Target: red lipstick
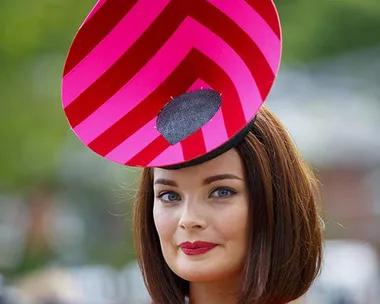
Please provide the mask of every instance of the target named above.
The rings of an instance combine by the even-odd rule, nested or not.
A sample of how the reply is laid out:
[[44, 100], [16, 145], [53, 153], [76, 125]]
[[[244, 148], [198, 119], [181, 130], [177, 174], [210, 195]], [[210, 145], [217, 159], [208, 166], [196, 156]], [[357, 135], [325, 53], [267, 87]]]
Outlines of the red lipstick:
[[190, 256], [203, 254], [211, 250], [217, 246], [217, 244], [207, 242], [197, 241], [193, 243], [189, 242], [184, 242], [179, 245], [179, 246], [185, 254]]

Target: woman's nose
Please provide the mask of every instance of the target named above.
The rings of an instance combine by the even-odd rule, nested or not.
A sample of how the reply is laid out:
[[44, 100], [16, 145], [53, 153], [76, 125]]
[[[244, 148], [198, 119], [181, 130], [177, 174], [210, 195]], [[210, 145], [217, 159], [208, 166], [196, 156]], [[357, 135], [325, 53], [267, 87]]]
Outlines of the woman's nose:
[[187, 201], [183, 204], [183, 208], [181, 208], [181, 213], [179, 223], [179, 225], [181, 229], [190, 230], [202, 230], [206, 228], [206, 223], [204, 215], [204, 210], [202, 210], [202, 204], [198, 202]]

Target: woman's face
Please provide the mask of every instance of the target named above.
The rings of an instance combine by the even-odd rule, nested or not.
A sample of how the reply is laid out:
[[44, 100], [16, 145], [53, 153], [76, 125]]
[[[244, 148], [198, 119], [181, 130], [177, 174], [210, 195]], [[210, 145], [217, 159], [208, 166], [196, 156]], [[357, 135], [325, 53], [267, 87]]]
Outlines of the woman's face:
[[249, 199], [244, 173], [243, 164], [236, 150], [232, 149], [218, 157], [196, 166], [176, 170], [154, 169], [154, 219], [164, 257], [169, 267], [179, 276], [186, 280], [194, 282], [202, 282], [220, 280], [231, 278], [240, 274], [243, 268], [247, 251], [249, 219], [248, 211]]

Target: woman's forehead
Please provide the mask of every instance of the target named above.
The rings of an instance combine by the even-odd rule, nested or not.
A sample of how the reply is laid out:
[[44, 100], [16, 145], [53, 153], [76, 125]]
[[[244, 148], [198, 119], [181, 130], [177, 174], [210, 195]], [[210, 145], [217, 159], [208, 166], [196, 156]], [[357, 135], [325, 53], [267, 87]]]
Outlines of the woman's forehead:
[[206, 177], [214, 175], [227, 174], [232, 174], [244, 179], [244, 170], [243, 163], [236, 149], [232, 149], [215, 158], [201, 164], [194, 166], [173, 170], [169, 169], [157, 168], [154, 169], [154, 179], [163, 178], [171, 179], [192, 178], [197, 178]]

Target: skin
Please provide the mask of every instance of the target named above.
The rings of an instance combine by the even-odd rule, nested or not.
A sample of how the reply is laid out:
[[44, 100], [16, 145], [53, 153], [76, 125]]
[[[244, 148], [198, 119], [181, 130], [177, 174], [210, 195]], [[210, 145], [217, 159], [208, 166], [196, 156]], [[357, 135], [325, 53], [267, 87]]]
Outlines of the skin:
[[[197, 166], [189, 167], [178, 170], [167, 170], [158, 168], [154, 170], [154, 192], [155, 198], [153, 211], [155, 224], [160, 240], [162, 251], [167, 264], [178, 276], [190, 282], [190, 298], [191, 304], [206, 303], [236, 303], [236, 294], [240, 284], [241, 275], [247, 251], [249, 221], [248, 216], [249, 197], [244, 174], [244, 167], [240, 157], [236, 150], [232, 149], [216, 158]], [[178, 245], [186, 241], [192, 242], [199, 241], [215, 243], [216, 247], [206, 253], [193, 256], [186, 255]]]

